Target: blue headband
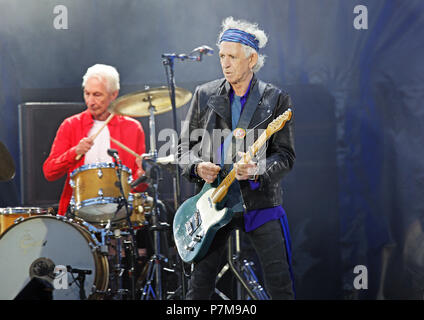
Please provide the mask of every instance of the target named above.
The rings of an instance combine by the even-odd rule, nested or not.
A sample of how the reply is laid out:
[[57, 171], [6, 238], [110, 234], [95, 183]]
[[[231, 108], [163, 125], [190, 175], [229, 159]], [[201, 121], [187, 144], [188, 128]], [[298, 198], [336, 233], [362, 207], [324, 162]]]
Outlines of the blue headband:
[[236, 42], [244, 44], [253, 48], [258, 52], [259, 50], [259, 42], [254, 35], [251, 34], [237, 29], [227, 29], [223, 34], [220, 40], [220, 44], [223, 41]]

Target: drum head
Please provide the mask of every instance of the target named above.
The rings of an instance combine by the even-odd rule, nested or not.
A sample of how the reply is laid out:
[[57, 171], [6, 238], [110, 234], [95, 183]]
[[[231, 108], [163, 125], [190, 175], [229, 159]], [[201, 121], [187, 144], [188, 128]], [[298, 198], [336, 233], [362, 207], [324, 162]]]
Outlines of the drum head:
[[[0, 256], [3, 257], [0, 266], [0, 299], [13, 299], [22, 291], [35, 275], [51, 285], [53, 300], [80, 300], [79, 281], [74, 281], [73, 277], [77, 278], [78, 274], [64, 273], [62, 279], [67, 282], [57, 282], [51, 268], [63, 266], [65, 271], [67, 266], [82, 270], [89, 270], [92, 274], [86, 274], [84, 288], [86, 297], [90, 296], [93, 286], [97, 286], [97, 289], [102, 290], [107, 287], [108, 269], [103, 264], [91, 247], [89, 237], [83, 233], [88, 232], [75, 224], [57, 218], [53, 216], [34, 216], [26, 219], [8, 229], [0, 238]], [[50, 277], [40, 269], [35, 268], [39, 260], [47, 266], [50, 262]], [[99, 270], [106, 274], [99, 276]]]

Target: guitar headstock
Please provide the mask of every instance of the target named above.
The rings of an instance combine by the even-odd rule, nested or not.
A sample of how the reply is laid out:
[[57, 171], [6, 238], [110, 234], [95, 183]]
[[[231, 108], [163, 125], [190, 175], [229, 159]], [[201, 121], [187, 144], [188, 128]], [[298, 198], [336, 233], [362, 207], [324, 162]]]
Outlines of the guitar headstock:
[[271, 122], [268, 126], [266, 130], [268, 136], [269, 136], [282, 129], [287, 121], [291, 119], [292, 115], [292, 112], [290, 108], [287, 110], [282, 114]]

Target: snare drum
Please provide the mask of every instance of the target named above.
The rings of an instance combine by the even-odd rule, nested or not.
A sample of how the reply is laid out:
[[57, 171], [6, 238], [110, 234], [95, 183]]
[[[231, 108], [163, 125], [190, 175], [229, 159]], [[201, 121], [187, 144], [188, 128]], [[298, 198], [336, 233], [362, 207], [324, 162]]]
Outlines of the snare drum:
[[9, 207], [5, 208], [0, 208], [0, 235], [4, 233], [9, 227], [13, 225], [16, 219], [20, 218], [24, 219], [36, 215], [42, 215], [48, 213], [48, 209], [45, 209], [37, 207]]
[[[85, 296], [89, 299], [102, 297], [103, 293], [107, 288], [109, 279], [109, 265], [106, 257], [101, 254], [91, 232], [74, 222], [58, 216], [45, 215], [26, 218], [10, 227], [5, 233], [0, 236], [0, 257], [4, 258], [0, 266], [0, 300], [7, 300], [14, 299], [29, 283], [35, 277], [40, 278], [51, 284], [53, 300], [80, 300], [79, 282], [74, 280], [79, 274], [67, 272], [67, 266], [73, 269], [86, 270], [84, 286]], [[60, 282], [57, 275], [52, 270], [62, 270]], [[40, 267], [44, 265], [44, 270]]]
[[[120, 208], [119, 212], [116, 212], [118, 208], [119, 199], [122, 195], [120, 191], [118, 179], [114, 163], [95, 163], [81, 166], [73, 171], [70, 176], [70, 184], [73, 190], [73, 195], [70, 202], [71, 208], [75, 215], [92, 224], [106, 224], [108, 220], [117, 221], [125, 219], [126, 213], [125, 207]], [[132, 196], [130, 195], [132, 178], [131, 170], [125, 166], [119, 166], [121, 173], [121, 180], [124, 194], [132, 211]]]

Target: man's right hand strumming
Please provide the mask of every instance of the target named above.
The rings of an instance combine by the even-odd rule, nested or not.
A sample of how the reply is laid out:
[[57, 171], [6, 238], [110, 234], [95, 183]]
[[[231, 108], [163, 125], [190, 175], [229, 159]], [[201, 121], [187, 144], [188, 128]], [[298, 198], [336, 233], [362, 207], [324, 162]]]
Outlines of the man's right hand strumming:
[[195, 170], [195, 174], [204, 180], [205, 182], [210, 183], [214, 182], [217, 177], [218, 174], [221, 169], [220, 167], [210, 162], [201, 162], [199, 163], [198, 163]]

